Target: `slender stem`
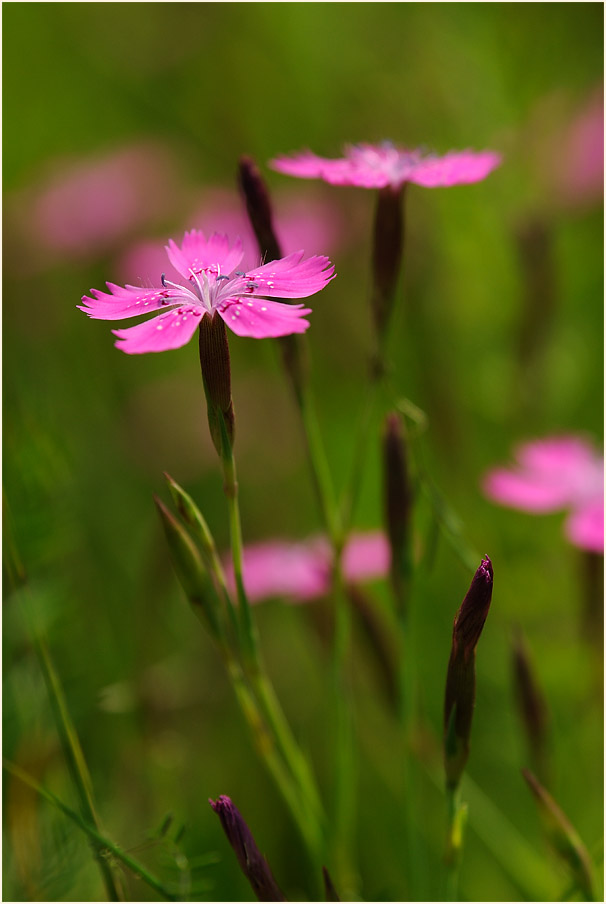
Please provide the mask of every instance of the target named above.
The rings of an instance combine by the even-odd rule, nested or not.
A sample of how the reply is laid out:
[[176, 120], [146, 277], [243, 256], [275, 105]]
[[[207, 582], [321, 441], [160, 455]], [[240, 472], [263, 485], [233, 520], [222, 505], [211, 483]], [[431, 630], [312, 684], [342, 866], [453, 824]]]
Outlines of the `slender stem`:
[[370, 440], [372, 419], [381, 380], [378, 372], [373, 371], [371, 373], [353, 446], [354, 450], [350, 475], [342, 496], [340, 507], [340, 515], [343, 533], [345, 536], [351, 528], [366, 465], [368, 446]]
[[334, 647], [332, 669], [333, 710], [335, 727], [334, 758], [334, 802], [333, 843], [334, 870], [338, 887], [347, 900], [355, 900], [358, 894], [359, 880], [351, 859], [352, 836], [355, 819], [355, 794], [357, 763], [354, 745], [354, 730], [353, 703], [347, 670], [347, 658], [351, 637], [351, 612], [345, 591], [340, 552], [335, 557], [333, 579], [333, 592], [335, 607]]
[[[254, 695], [235, 669], [233, 661], [228, 660], [228, 667], [239, 699], [254, 731], [259, 732], [261, 725], [265, 725], [264, 743], [258, 745], [300, 828], [319, 874], [319, 863], [323, 846], [322, 807], [312, 772], [293, 735], [264, 669], [260, 654], [257, 635], [243, 579], [243, 547], [235, 460], [231, 443], [222, 423], [222, 462], [225, 493], [228, 505], [232, 556], [238, 601], [243, 652], [244, 672], [251, 683]], [[254, 721], [250, 720], [254, 711]]]
[[107, 852], [122, 863], [149, 886], [167, 900], [179, 900], [178, 896], [170, 891], [140, 863], [103, 835], [96, 826], [92, 825], [77, 812], [66, 805], [50, 791], [40, 784], [32, 777], [18, 766], [4, 759], [3, 765], [6, 770], [34, 790], [41, 796], [56, 807], [75, 823], [88, 835], [96, 849], [100, 852], [100, 856], [107, 856]]
[[295, 393], [299, 409], [306, 441], [307, 456], [318, 501], [327, 532], [335, 548], [342, 544], [342, 532], [333, 484], [319, 426], [312, 393], [307, 383]]
[[458, 901], [459, 891], [459, 877], [464, 825], [467, 813], [467, 806], [461, 803], [458, 785], [456, 788], [446, 787], [447, 817], [447, 831], [445, 859], [446, 874], [445, 878], [446, 886], [446, 901]]

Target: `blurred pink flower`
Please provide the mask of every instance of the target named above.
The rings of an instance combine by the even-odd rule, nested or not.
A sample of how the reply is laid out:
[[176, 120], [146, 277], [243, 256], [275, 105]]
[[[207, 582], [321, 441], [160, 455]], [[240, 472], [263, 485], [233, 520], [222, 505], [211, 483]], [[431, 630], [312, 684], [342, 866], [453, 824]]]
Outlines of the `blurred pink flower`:
[[113, 331], [118, 338], [117, 346], [130, 355], [179, 348], [190, 340], [202, 316], [218, 314], [237, 335], [258, 338], [275, 337], [304, 332], [310, 324], [303, 317], [312, 311], [304, 306], [271, 301], [270, 298], [298, 298], [309, 297], [322, 289], [333, 278], [334, 268], [325, 256], [313, 256], [303, 261], [303, 250], [245, 272], [237, 269], [243, 255], [242, 243], [238, 239], [231, 248], [227, 236], [215, 233], [207, 240], [200, 230], [185, 232], [181, 248], [171, 239], [166, 247], [169, 261], [187, 285], [169, 280], [162, 274], [160, 287], [146, 288], [108, 283], [110, 294], [92, 289], [92, 297], [82, 296], [83, 305], [78, 307], [93, 319], [120, 320], [155, 311], [159, 315], [127, 329]]
[[[305, 198], [282, 193], [277, 195], [275, 202], [275, 227], [277, 236], [285, 254], [305, 247], [307, 253], [314, 254], [324, 251], [332, 255], [339, 246], [345, 230], [337, 209], [318, 198]], [[215, 189], [205, 193], [202, 202], [189, 220], [208, 233], [214, 230], [241, 238], [243, 246], [242, 268], [247, 271], [259, 265], [259, 252], [256, 238], [238, 195], [225, 189]], [[162, 243], [149, 241], [135, 244], [121, 257], [117, 270], [124, 280], [145, 279], [165, 267], [165, 252]]]
[[143, 144], [125, 148], [103, 157], [60, 162], [47, 183], [29, 191], [28, 219], [20, 227], [30, 240], [55, 256], [66, 257], [82, 257], [91, 253], [98, 254], [141, 224], [165, 214], [168, 209], [167, 198], [173, 197], [175, 185], [174, 169], [165, 148], [151, 144]]
[[603, 202], [604, 190], [604, 109], [603, 90], [599, 90], [591, 96], [570, 123], [566, 131], [559, 139], [557, 153], [553, 158], [553, 167], [556, 186], [562, 198], [567, 204], [575, 206]]
[[518, 464], [511, 469], [501, 468], [490, 470], [482, 480], [483, 491], [492, 500], [507, 506], [537, 514], [569, 509], [565, 525], [566, 537], [576, 546], [597, 553], [604, 553], [604, 461], [590, 442], [578, 436], [562, 436], [542, 439], [520, 445], [514, 453]]
[[[330, 544], [325, 537], [317, 536], [301, 542], [291, 542], [275, 540], [248, 545], [244, 548], [243, 561], [244, 582], [250, 602], [256, 602], [273, 597], [284, 596], [300, 603], [324, 595], [330, 591], [332, 554]], [[352, 535], [345, 547], [343, 555], [343, 569], [346, 580], [351, 583], [383, 577], [388, 573], [390, 558], [389, 544], [384, 534], [377, 531]], [[228, 581], [233, 589], [234, 581], [231, 562], [226, 562]]]
[[451, 152], [444, 155], [426, 154], [418, 149], [409, 150], [396, 148], [391, 143], [385, 142], [379, 145], [361, 144], [346, 146], [344, 159], [331, 159], [320, 157], [308, 150], [293, 156], [280, 156], [269, 163], [277, 171], [300, 178], [321, 179], [333, 185], [348, 185], [379, 189], [389, 187], [397, 189], [410, 182], [427, 187], [449, 186], [480, 181], [502, 162], [500, 155], [492, 151], [476, 152], [471, 151]]

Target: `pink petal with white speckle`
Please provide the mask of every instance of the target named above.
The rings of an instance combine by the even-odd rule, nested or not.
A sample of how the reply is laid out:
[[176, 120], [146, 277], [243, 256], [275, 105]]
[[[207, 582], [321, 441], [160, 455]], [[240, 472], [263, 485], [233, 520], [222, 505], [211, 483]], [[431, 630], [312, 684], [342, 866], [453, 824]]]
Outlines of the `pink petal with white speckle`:
[[314, 256], [302, 261], [304, 251], [297, 251], [282, 259], [267, 263], [248, 272], [247, 279], [255, 283], [254, 294], [280, 298], [298, 298], [307, 297], [321, 290], [334, 276], [334, 268], [326, 256]]
[[303, 318], [312, 311], [299, 305], [292, 305], [249, 296], [241, 299], [234, 299], [229, 301], [217, 310], [219, 314], [230, 329], [238, 335], [254, 338], [274, 338], [296, 333], [304, 333], [309, 326], [309, 322]]
[[194, 308], [184, 306], [177, 310], [172, 310], [129, 328], [111, 331], [119, 338], [115, 345], [127, 354], [137, 354], [151, 352], [159, 352], [177, 348], [186, 344], [191, 338], [200, 322], [201, 312]]
[[229, 240], [226, 235], [215, 233], [207, 239], [202, 231], [195, 229], [185, 233], [181, 248], [171, 239], [166, 247], [167, 254], [173, 267], [183, 276], [189, 279], [192, 271], [197, 274], [202, 271], [211, 270], [215, 273], [219, 267], [221, 274], [230, 274], [239, 264], [243, 255], [243, 247], [240, 238], [235, 241], [233, 247], [230, 247]]
[[76, 306], [93, 319], [112, 320], [117, 320], [129, 318], [179, 304], [182, 299], [173, 289], [154, 288], [146, 289], [129, 285], [122, 287], [109, 282], [107, 284], [111, 294], [91, 289], [92, 297], [82, 296], [83, 306]]

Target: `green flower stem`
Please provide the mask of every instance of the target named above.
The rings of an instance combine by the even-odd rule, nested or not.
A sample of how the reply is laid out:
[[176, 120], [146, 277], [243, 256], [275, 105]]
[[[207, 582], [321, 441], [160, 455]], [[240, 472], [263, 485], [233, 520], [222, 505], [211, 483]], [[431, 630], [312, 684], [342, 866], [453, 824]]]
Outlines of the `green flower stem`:
[[[260, 706], [260, 712], [255, 713], [257, 729], [264, 722], [268, 730], [264, 744], [258, 746], [261, 751], [267, 749], [266, 761], [284, 796], [303, 835], [319, 875], [321, 854], [323, 849], [323, 818], [321, 802], [311, 770], [293, 735], [265, 671], [260, 655], [257, 635], [243, 579], [243, 548], [235, 460], [232, 447], [222, 421], [222, 462], [225, 492], [229, 514], [231, 547], [239, 610], [244, 672], [251, 684], [255, 697], [251, 694], [233, 670], [233, 663], [227, 663], [241, 703], [246, 704], [245, 715], [249, 718], [252, 712], [251, 705]], [[274, 755], [273, 742], [281, 758]], [[272, 739], [272, 747], [268, 749], [266, 741]], [[245, 687], [247, 691], [246, 700], [242, 695]], [[259, 722], [259, 714], [263, 722]]]
[[381, 372], [373, 370], [370, 376], [353, 447], [354, 451], [350, 475], [342, 496], [340, 507], [340, 519], [344, 536], [350, 530], [353, 522], [357, 502], [366, 465], [367, 454], [371, 431], [372, 420], [379, 388], [381, 384]]
[[119, 861], [167, 901], [180, 900], [179, 896], [169, 890], [140, 863], [103, 835], [96, 825], [92, 825], [77, 812], [66, 805], [50, 791], [40, 784], [32, 777], [18, 766], [4, 759], [3, 765], [6, 770], [34, 790], [42, 797], [52, 804], [82, 829], [89, 837], [93, 845], [99, 852], [101, 857], [105, 857], [109, 854]]
[[[23, 603], [22, 610], [46, 687], [54, 720], [70, 775], [78, 798], [81, 812], [87, 823], [99, 830], [99, 823], [94, 804], [91, 778], [77, 732], [70, 715], [60, 679], [53, 663], [45, 637], [35, 623], [31, 608], [26, 578], [7, 518], [5, 524], [9, 536], [6, 545], [6, 564], [8, 575], [14, 589], [20, 586]], [[108, 899], [112, 901], [118, 901], [123, 899], [117, 878], [99, 848], [93, 842], [93, 851], [101, 873]]]
[[458, 901], [459, 891], [459, 875], [465, 823], [467, 819], [467, 805], [461, 802], [459, 788], [446, 788], [447, 813], [447, 832], [445, 856], [446, 878], [446, 901]]
[[223, 650], [224, 659], [235, 694], [246, 721], [251, 731], [258, 752], [265, 763], [290, 811], [296, 825], [306, 846], [315, 874], [319, 874], [323, 845], [322, 834], [317, 822], [310, 815], [305, 804], [305, 798], [279, 753], [272, 732], [240, 666], [229, 652]]
[[358, 896], [359, 878], [353, 866], [351, 852], [355, 820], [357, 759], [354, 744], [354, 720], [353, 703], [347, 670], [347, 659], [351, 638], [351, 611], [345, 591], [340, 550], [335, 557], [333, 577], [333, 594], [335, 605], [335, 627], [332, 669], [332, 682], [335, 735], [334, 750], [335, 754], [333, 782], [334, 790], [334, 815], [332, 829], [332, 862], [337, 885], [345, 900], [355, 900]]
[[295, 394], [299, 410], [306, 442], [307, 456], [318, 501], [327, 532], [335, 549], [339, 548], [343, 543], [342, 531], [333, 484], [323, 443], [312, 394], [309, 385], [305, 384]]

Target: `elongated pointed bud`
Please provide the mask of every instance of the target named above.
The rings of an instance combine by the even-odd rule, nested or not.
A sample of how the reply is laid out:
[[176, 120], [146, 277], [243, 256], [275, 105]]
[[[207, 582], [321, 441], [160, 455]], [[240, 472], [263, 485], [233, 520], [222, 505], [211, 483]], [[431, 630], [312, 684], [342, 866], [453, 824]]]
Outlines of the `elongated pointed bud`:
[[485, 556], [475, 574], [473, 580], [454, 621], [451, 653], [447, 671], [444, 716], [444, 755], [447, 787], [452, 790], [457, 788], [469, 756], [471, 728], [475, 701], [475, 652], [491, 603], [493, 583], [493, 569], [489, 557]]
[[221, 824], [227, 838], [235, 853], [242, 871], [248, 880], [259, 901], [286, 901], [275, 880], [267, 861], [260, 852], [252, 835], [247, 825], [239, 811], [228, 796], [222, 795], [215, 801], [209, 800], [210, 805], [220, 818]]
[[204, 566], [195, 544], [186, 530], [158, 497], [154, 496], [154, 501], [158, 510], [167, 540], [171, 559], [179, 580], [194, 610], [215, 637], [219, 637], [220, 633], [218, 618], [220, 603], [208, 572]]
[[558, 854], [567, 864], [571, 872], [576, 885], [583, 895], [582, 900], [595, 900], [593, 890], [592, 866], [588, 851], [574, 828], [552, 797], [533, 774], [527, 769], [522, 769], [522, 774], [528, 785], [535, 799], [544, 829], [549, 840]]
[[372, 265], [372, 276], [373, 284], [371, 300], [371, 307], [380, 349], [381, 349], [393, 309], [402, 257], [404, 233], [403, 202], [403, 188], [395, 190], [390, 187], [379, 189], [374, 223]]
[[548, 713], [544, 697], [537, 683], [527, 648], [520, 631], [517, 629], [512, 639], [512, 664], [515, 696], [530, 755], [535, 769], [542, 781], [546, 782], [547, 766], [547, 743]]
[[190, 528], [203, 553], [214, 558], [217, 554], [215, 543], [207, 523], [194, 501], [166, 471], [164, 475], [174, 503], [183, 521]]
[[390, 577], [398, 609], [402, 612], [406, 604], [407, 587], [412, 572], [411, 526], [413, 495], [409, 478], [408, 457], [403, 425], [399, 416], [394, 412], [386, 417], [383, 444], [384, 492], [384, 514], [387, 534], [391, 551]]
[[[273, 213], [269, 192], [256, 163], [249, 156], [242, 156], [239, 161], [238, 180], [245, 202], [249, 219], [256, 237], [262, 262], [267, 262], [282, 258], [283, 252], [273, 226]], [[308, 363], [304, 348], [298, 335], [293, 334], [278, 338], [285, 371], [289, 377], [294, 391], [299, 402], [308, 379]], [[291, 303], [291, 299], [281, 299], [286, 303]]]
[[257, 240], [262, 259], [268, 261], [279, 259], [283, 257], [282, 249], [275, 233], [273, 225], [273, 215], [270, 196], [265, 183], [255, 162], [249, 156], [241, 156], [239, 163], [238, 180], [244, 198], [249, 219]]
[[231, 373], [229, 348], [225, 324], [219, 314], [212, 316], [202, 316], [199, 328], [199, 349], [202, 377], [207, 403], [208, 420], [212, 441], [219, 455], [223, 455], [223, 444], [221, 424], [222, 418], [230, 442], [233, 446], [235, 425], [231, 389]]

